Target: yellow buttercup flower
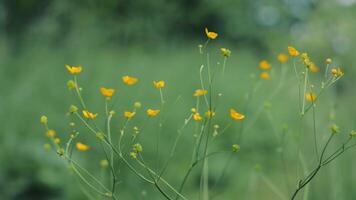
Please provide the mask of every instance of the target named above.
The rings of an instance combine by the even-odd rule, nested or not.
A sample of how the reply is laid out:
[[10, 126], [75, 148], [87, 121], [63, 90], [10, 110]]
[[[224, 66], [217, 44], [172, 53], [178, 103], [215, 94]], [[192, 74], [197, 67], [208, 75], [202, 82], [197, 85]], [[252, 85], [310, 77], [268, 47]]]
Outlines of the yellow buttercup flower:
[[307, 53], [302, 53], [300, 57], [302, 58], [303, 64], [307, 66], [308, 68], [312, 63], [310, 59], [310, 58]]
[[123, 76], [122, 79], [125, 84], [129, 85], [133, 85], [137, 83], [138, 82], [138, 78], [130, 76]]
[[111, 88], [107, 88], [101, 87], [100, 90], [101, 94], [105, 97], [112, 97], [115, 91], [115, 90]]
[[223, 56], [225, 57], [229, 57], [231, 55], [231, 51], [229, 49], [225, 48], [220, 48], [220, 50]]
[[245, 118], [245, 115], [242, 114], [233, 109], [230, 109], [230, 116], [232, 119], [237, 121], [241, 120]]
[[281, 53], [279, 54], [278, 54], [277, 58], [280, 63], [284, 63], [288, 61], [288, 55], [284, 54], [285, 53]]
[[260, 74], [260, 78], [266, 80], [267, 80], [271, 77], [270, 76], [268, 72], [263, 72]]
[[205, 111], [205, 115], [207, 118], [211, 118], [215, 116], [215, 112], [214, 112], [210, 110], [209, 109], [206, 113]]
[[147, 109], [146, 113], [147, 113], [148, 116], [153, 117], [157, 116], [160, 112], [160, 110], [156, 109]]
[[319, 71], [319, 67], [317, 66], [312, 62], [311, 62], [309, 66], [309, 70], [314, 73], [318, 72]]
[[51, 129], [49, 129], [48, 131], [47, 129], [46, 136], [50, 138], [51, 138], [55, 136], [56, 134], [55, 130]]
[[202, 118], [199, 113], [195, 113], [193, 116], [193, 119], [196, 121], [201, 121], [202, 119]]
[[204, 89], [199, 89], [195, 90], [195, 91], [193, 95], [194, 96], [198, 97], [201, 96], [202, 96], [208, 93], [208, 91]]
[[90, 147], [87, 145], [80, 142], [79, 142], [77, 143], [76, 144], [76, 148], [80, 151], [85, 151], [89, 150]]
[[80, 66], [75, 66], [65, 65], [65, 66], [69, 73], [75, 75], [81, 73], [82, 69], [82, 67]]
[[271, 65], [270, 64], [267, 60], [261, 60], [259, 64], [259, 67], [264, 70], [266, 70], [270, 69]]
[[216, 32], [211, 32], [207, 29], [209, 28], [205, 28], [205, 32], [208, 38], [211, 39], [215, 39], [219, 36], [218, 35]]
[[86, 110], [83, 110], [82, 112], [84, 117], [88, 119], [95, 119], [96, 118], [98, 114], [95, 114], [90, 112]]
[[125, 111], [124, 113], [124, 117], [128, 118], [129, 119], [133, 117], [136, 113], [135, 112]]
[[158, 81], [153, 81], [154, 87], [158, 89], [160, 89], [164, 87], [165, 86], [165, 82], [162, 80]]
[[315, 94], [313, 93], [306, 93], [305, 95], [305, 99], [309, 102], [315, 102], [316, 98], [317, 98]]
[[288, 51], [291, 56], [295, 57], [300, 55], [300, 53], [297, 49], [292, 46], [288, 46]]
[[335, 77], [340, 77], [344, 75], [344, 72], [341, 72], [343, 71], [339, 68], [335, 68], [331, 69], [331, 74]]

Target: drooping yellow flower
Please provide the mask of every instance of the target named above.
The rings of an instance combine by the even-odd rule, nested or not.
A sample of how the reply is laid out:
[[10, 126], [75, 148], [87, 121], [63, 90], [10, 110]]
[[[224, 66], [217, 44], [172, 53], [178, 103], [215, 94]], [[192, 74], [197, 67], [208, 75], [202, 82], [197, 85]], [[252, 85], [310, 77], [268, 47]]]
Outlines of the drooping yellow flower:
[[146, 113], [147, 113], [148, 116], [153, 117], [157, 116], [160, 112], [160, 110], [156, 109], [147, 109]]
[[75, 66], [65, 65], [65, 66], [69, 73], [75, 75], [81, 73], [82, 69], [82, 67], [80, 66]]
[[259, 64], [259, 67], [264, 70], [266, 70], [270, 69], [271, 65], [267, 60], [261, 60]]
[[124, 113], [124, 117], [128, 118], [129, 119], [133, 117], [136, 113], [135, 112], [125, 111]]
[[291, 56], [295, 57], [300, 55], [300, 53], [297, 49], [292, 46], [288, 46], [288, 51]]
[[110, 88], [101, 87], [100, 90], [101, 94], [105, 97], [112, 97], [115, 91], [114, 89]]
[[305, 95], [305, 99], [309, 102], [315, 102], [316, 98], [317, 98], [315, 94], [313, 93], [306, 93]]
[[55, 130], [51, 129], [49, 129], [48, 131], [47, 129], [46, 136], [50, 138], [51, 138], [55, 136], [56, 134]]
[[158, 81], [153, 81], [154, 87], [158, 89], [160, 89], [164, 87], [165, 86], [165, 82], [162, 80]]
[[76, 144], [76, 148], [80, 151], [85, 151], [89, 150], [90, 147], [87, 145], [80, 142], [77, 142]]
[[278, 54], [277, 58], [280, 63], [284, 63], [288, 61], [288, 55], [284, 54], [285, 53], [281, 53], [279, 54]]
[[231, 55], [231, 51], [229, 49], [225, 48], [220, 48], [220, 50], [223, 56], [225, 57], [229, 57]]
[[319, 67], [315, 64], [312, 62], [311, 62], [309, 66], [309, 70], [314, 73], [318, 72], [319, 71]]
[[266, 80], [267, 80], [271, 77], [270, 76], [268, 72], [263, 72], [260, 74], [260, 78]]
[[218, 33], [214, 32], [210, 32], [206, 26], [205, 31], [205, 32], [208, 38], [211, 39], [216, 39], [218, 37]]
[[335, 68], [331, 69], [331, 74], [335, 77], [340, 77], [344, 75], [344, 72], [339, 68]]
[[123, 75], [122, 79], [125, 84], [129, 85], [133, 85], [137, 83], [138, 82], [138, 78], [130, 76], [126, 76], [128, 75], [124, 76]]
[[198, 97], [201, 96], [202, 96], [208, 93], [208, 91], [204, 89], [199, 89], [195, 90], [195, 91], [193, 95], [194, 96]]
[[83, 110], [82, 112], [84, 117], [88, 119], [95, 119], [96, 118], [98, 114], [96, 114], [92, 113], [87, 110]]
[[230, 109], [230, 116], [232, 119], [237, 121], [241, 120], [245, 118], [245, 115], [242, 114], [233, 109]]
[[208, 110], [209, 111], [205, 112], [205, 116], [208, 118], [211, 118], [215, 116], [215, 112], [214, 111]]
[[202, 119], [202, 118], [199, 113], [195, 113], [193, 116], [193, 119], [196, 121], [201, 121]]

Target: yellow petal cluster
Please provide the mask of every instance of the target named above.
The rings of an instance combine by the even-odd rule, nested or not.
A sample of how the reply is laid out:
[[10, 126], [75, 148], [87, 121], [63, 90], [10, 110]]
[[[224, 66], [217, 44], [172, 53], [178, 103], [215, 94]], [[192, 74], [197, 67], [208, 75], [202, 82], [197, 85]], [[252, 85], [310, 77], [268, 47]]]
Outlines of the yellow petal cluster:
[[280, 63], [284, 63], [287, 62], [289, 58], [287, 57], [289, 56], [283, 53], [279, 53], [281, 54], [278, 54], [277, 58]]
[[81, 73], [82, 69], [82, 67], [80, 66], [75, 66], [65, 65], [65, 66], [69, 73], [75, 75]]
[[201, 96], [202, 96], [208, 93], [208, 91], [204, 89], [199, 89], [195, 90], [195, 91], [193, 95], [194, 96], [198, 97]]
[[292, 46], [288, 46], [288, 51], [290, 55], [291, 56], [295, 57], [300, 55], [300, 53], [297, 49]]
[[124, 113], [124, 117], [128, 118], [129, 119], [133, 117], [136, 113], [135, 112], [125, 111]]
[[316, 98], [317, 98], [315, 94], [313, 93], [306, 93], [305, 95], [305, 99], [309, 102], [315, 102]]
[[87, 110], [83, 110], [82, 112], [84, 117], [88, 119], [95, 119], [96, 118], [98, 114], [96, 114], [92, 113]]
[[133, 85], [137, 83], [138, 82], [138, 78], [126, 75], [127, 76], [123, 76], [122, 79], [125, 84], [129, 85]]
[[209, 31], [208, 28], [205, 28], [205, 32], [208, 38], [211, 39], [216, 39], [218, 37], [218, 33]]
[[241, 120], [245, 118], [245, 115], [242, 114], [233, 109], [230, 109], [230, 116], [232, 119], [237, 121]]
[[271, 68], [271, 64], [266, 60], [261, 60], [259, 64], [259, 67], [263, 70], [267, 70]]
[[85, 151], [89, 150], [90, 147], [87, 145], [80, 142], [76, 143], [76, 146], [77, 150], [81, 151]]
[[154, 87], [158, 89], [160, 89], [164, 87], [165, 86], [165, 82], [162, 80], [158, 81], [153, 81]]
[[101, 94], [105, 97], [112, 97], [115, 91], [114, 89], [110, 88], [101, 87], [100, 90]]
[[158, 109], [147, 109], [146, 112], [148, 116], [153, 117], [157, 116], [160, 112], [160, 110]]

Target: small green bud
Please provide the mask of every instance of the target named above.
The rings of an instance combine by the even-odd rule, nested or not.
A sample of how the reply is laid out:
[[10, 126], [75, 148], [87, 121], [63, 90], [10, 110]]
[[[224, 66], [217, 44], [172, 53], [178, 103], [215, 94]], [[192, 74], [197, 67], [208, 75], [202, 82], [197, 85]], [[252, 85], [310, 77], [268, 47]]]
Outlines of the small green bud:
[[327, 64], [331, 64], [332, 63], [332, 59], [331, 58], [327, 58], [326, 61]]
[[234, 152], [238, 152], [240, 149], [240, 145], [236, 144], [233, 144], [232, 147], [232, 151]]
[[336, 124], [332, 124], [330, 127], [332, 134], [336, 134], [340, 132], [339, 128]]
[[350, 134], [350, 137], [356, 137], [356, 131], [352, 130]]
[[48, 122], [48, 118], [44, 115], [42, 117], [41, 115], [40, 122], [40, 123], [45, 124], [49, 123]]
[[138, 158], [137, 157], [137, 153], [135, 152], [130, 152], [130, 157], [134, 159]]
[[65, 151], [63, 150], [65, 149], [61, 148], [57, 150], [57, 154], [61, 157], [63, 156]]
[[51, 145], [47, 143], [43, 145], [44, 150], [48, 152], [49, 151], [51, 150]]
[[67, 83], [68, 90], [69, 88], [70, 90], [75, 88], [76, 86], [75, 82], [73, 80], [69, 80]]
[[104, 159], [100, 161], [100, 166], [104, 168], [108, 166], [109, 164], [108, 160]]
[[133, 151], [137, 153], [139, 153], [143, 151], [142, 145], [138, 143], [137, 143], [133, 145]]
[[69, 112], [71, 113], [75, 113], [79, 110], [78, 109], [76, 106], [72, 105], [69, 107]]
[[139, 102], [135, 102], [134, 105], [135, 108], [137, 109], [141, 108], [142, 104]]
[[254, 168], [257, 172], [263, 171], [262, 170], [262, 166], [260, 164], [256, 164]]
[[104, 134], [100, 132], [98, 132], [97, 131], [96, 136], [99, 140], [103, 140], [104, 138]]

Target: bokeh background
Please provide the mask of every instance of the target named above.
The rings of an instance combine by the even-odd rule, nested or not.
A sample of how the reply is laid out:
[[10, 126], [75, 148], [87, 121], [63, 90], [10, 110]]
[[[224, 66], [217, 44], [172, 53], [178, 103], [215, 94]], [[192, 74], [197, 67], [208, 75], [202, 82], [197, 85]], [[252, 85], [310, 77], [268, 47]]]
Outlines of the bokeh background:
[[[99, 86], [117, 87], [118, 99], [117, 112], [131, 108], [134, 101], [141, 101], [144, 107], [159, 106], [159, 94], [150, 85], [152, 80], [163, 79], [168, 83], [165, 92], [168, 108], [161, 138], [160, 153], [163, 158], [167, 155], [177, 131], [195, 102], [192, 93], [199, 85], [199, 68], [205, 61], [198, 51], [198, 45], [205, 42], [204, 26], [219, 33], [219, 38], [211, 43], [209, 49], [214, 64], [223, 60], [217, 48], [226, 47], [232, 50], [225, 77], [217, 82], [224, 99], [219, 109], [221, 114], [216, 121], [221, 127], [229, 123], [229, 117], [222, 117], [227, 108], [235, 107], [247, 114], [245, 125], [252, 124], [245, 132], [243, 141], [233, 141], [242, 130], [241, 123], [234, 123], [227, 133], [217, 139], [214, 149], [229, 149], [232, 141], [240, 143], [242, 149], [227, 166], [225, 176], [218, 180], [229, 156], [217, 156], [210, 166], [210, 175], [213, 199], [278, 199], [276, 192], [268, 182], [273, 183], [279, 192], [289, 197], [296, 185], [301, 172], [296, 172], [301, 159], [296, 156], [297, 143], [303, 146], [302, 153], [306, 168], [310, 170], [314, 163], [311, 116], [307, 115], [301, 126], [298, 119], [296, 83], [291, 64], [286, 65], [290, 70], [281, 90], [270, 103], [265, 102], [278, 83], [281, 67], [276, 60], [276, 54], [286, 51], [287, 46], [291, 44], [308, 53], [320, 68], [320, 72], [311, 76], [318, 90], [325, 69], [324, 60], [328, 57], [332, 58], [336, 66], [342, 67], [346, 74], [340, 82], [326, 93], [318, 103], [317, 124], [319, 143], [324, 143], [327, 136], [329, 123], [336, 122], [343, 132], [330, 147], [334, 148], [346, 138], [349, 131], [355, 128], [355, 73], [354, 64], [356, 40], [356, 0], [219, 0], [181, 0], [177, 1], [159, 0], [108, 0], [104, 1], [26, 0], [0, 0], [0, 6], [0, 164], [0, 199], [18, 200], [31, 199], [87, 199], [80, 190], [78, 182], [69, 171], [64, 161], [53, 152], [44, 151], [43, 146], [47, 141], [38, 119], [43, 113], [49, 117], [50, 124], [64, 140], [68, 137], [68, 119], [66, 115], [69, 104], [78, 103], [66, 86], [69, 77], [63, 64], [81, 65], [85, 68], [80, 78], [84, 97], [92, 109], [104, 114], [104, 102], [98, 91]], [[335, 162], [325, 168], [311, 184], [307, 199], [356, 199], [354, 187], [356, 178], [355, 151], [351, 150]], [[119, 192], [121, 199], [163, 199], [155, 189], [139, 180], [124, 167], [120, 173]], [[193, 141], [193, 124], [185, 130], [174, 161], [170, 165], [165, 177], [174, 185], [178, 185], [188, 165]], [[157, 121], [144, 121], [143, 111], [132, 124], [143, 127], [141, 140], [147, 160], [155, 160], [154, 146]], [[92, 145], [93, 151], [75, 155], [77, 159], [91, 170], [100, 175], [100, 161], [103, 156], [83, 127], [80, 139]], [[272, 64], [272, 77], [257, 89], [253, 99], [245, 98], [259, 75], [258, 63], [262, 59], [268, 59]], [[197, 199], [200, 173], [196, 169], [183, 192], [193, 199]], [[124, 87], [120, 77], [127, 74], [139, 77], [141, 83], [133, 88]], [[119, 130], [123, 118], [118, 114], [114, 120], [114, 129]], [[261, 105], [267, 107], [256, 117]], [[279, 142], [284, 133], [286, 143]]]

